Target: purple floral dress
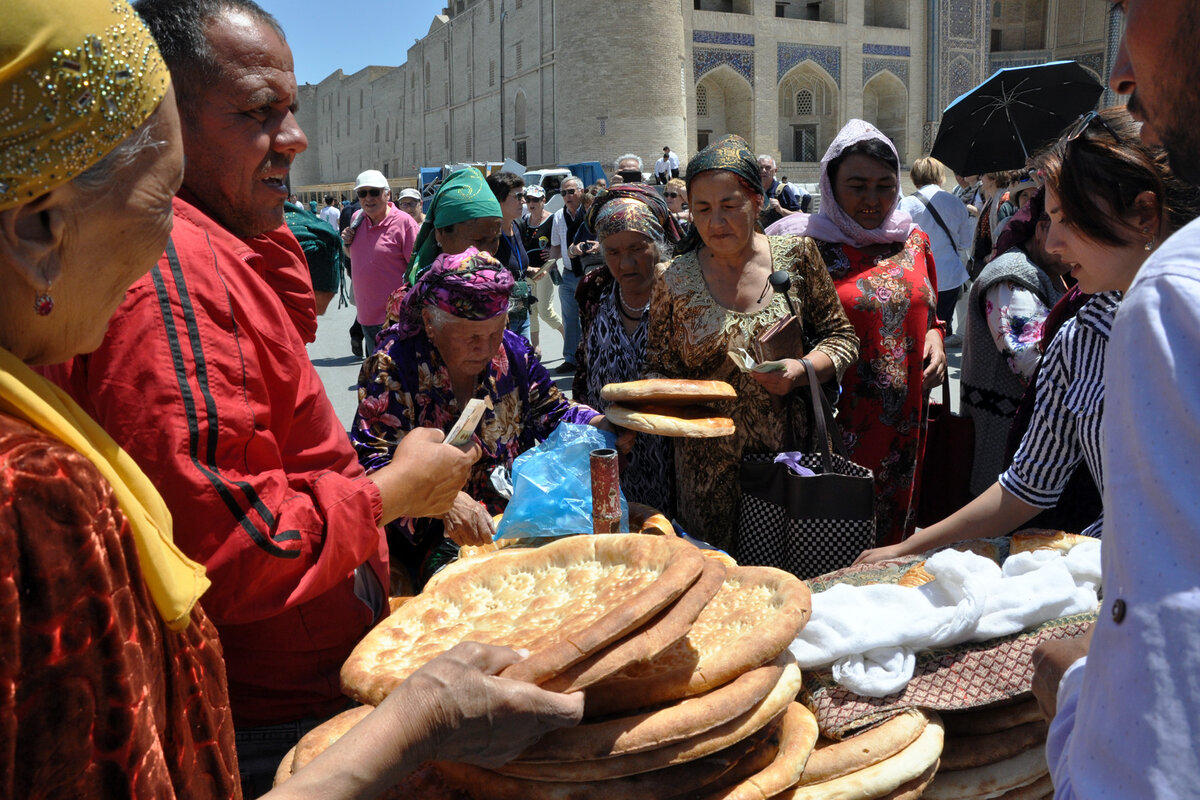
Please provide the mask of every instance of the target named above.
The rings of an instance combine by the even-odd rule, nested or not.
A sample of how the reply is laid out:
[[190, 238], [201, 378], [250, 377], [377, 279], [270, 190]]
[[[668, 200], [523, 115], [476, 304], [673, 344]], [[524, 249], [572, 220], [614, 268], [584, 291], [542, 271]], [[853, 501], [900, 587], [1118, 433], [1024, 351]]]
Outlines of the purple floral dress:
[[820, 249], [846, 313], [860, 340], [859, 359], [844, 374], [837, 416], [851, 460], [875, 472], [877, 540], [881, 546], [899, 542], [914, 531], [917, 482], [924, 450], [929, 405], [922, 389], [924, 344], [928, 330], [936, 325], [936, 277], [928, 237], [918, 229], [890, 254], [874, 260], [850, 245], [821, 243]]
[[[399, 440], [416, 427], [433, 427], [448, 433], [462, 411], [454, 395], [445, 361], [423, 331], [401, 340], [393, 327], [381, 336], [377, 352], [363, 364], [358, 386], [359, 405], [350, 434], [360, 462], [369, 474], [389, 463]], [[491, 485], [489, 475], [500, 464], [511, 469], [515, 457], [544, 439], [563, 421], [582, 424], [599, 415], [594, 409], [568, 401], [522, 337], [506, 330], [500, 347], [487, 369], [481, 374], [473, 398], [490, 398], [494, 407], [486, 412], [476, 433], [484, 453], [473, 468], [464, 492], [485, 504], [491, 514], [502, 513], [506, 502]], [[402, 518], [389, 525], [389, 531], [400, 530], [411, 540], [416, 530], [416, 519]]]

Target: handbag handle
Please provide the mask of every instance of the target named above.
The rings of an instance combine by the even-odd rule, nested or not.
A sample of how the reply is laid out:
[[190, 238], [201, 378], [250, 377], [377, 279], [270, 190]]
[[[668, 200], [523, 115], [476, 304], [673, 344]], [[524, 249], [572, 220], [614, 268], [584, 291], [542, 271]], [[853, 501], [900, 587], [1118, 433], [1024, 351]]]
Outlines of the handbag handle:
[[[808, 358], [799, 359], [804, 367], [810, 390], [814, 421], [818, 432], [818, 447], [824, 473], [828, 474], [833, 472], [832, 451], [836, 450], [838, 454], [848, 459], [848, 453], [833, 415], [832, 410], [816, 378], [815, 368]], [[837, 434], [836, 440], [830, 436], [830, 428]]]

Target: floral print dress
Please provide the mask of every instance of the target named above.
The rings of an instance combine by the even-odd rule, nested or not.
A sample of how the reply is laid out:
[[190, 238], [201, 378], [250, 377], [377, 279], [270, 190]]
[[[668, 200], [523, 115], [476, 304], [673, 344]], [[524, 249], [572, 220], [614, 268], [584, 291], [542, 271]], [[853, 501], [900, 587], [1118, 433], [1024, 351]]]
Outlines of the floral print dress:
[[[358, 386], [359, 405], [350, 434], [360, 462], [368, 473], [389, 464], [399, 440], [416, 427], [432, 427], [448, 433], [462, 412], [453, 392], [446, 364], [423, 330], [408, 338], [399, 338], [394, 327], [381, 336], [377, 352], [363, 364]], [[522, 336], [506, 330], [496, 355], [480, 377], [473, 398], [489, 398], [494, 406], [486, 411], [476, 432], [484, 454], [475, 464], [463, 492], [485, 504], [491, 514], [501, 513], [507, 502], [491, 485], [490, 474], [497, 465], [511, 468], [516, 456], [545, 439], [562, 421], [584, 424], [599, 415], [594, 409], [567, 401]], [[389, 525], [389, 533], [401, 531], [410, 542], [417, 536], [417, 520], [404, 517]]]
[[925, 337], [929, 329], [936, 326], [936, 277], [928, 237], [917, 229], [889, 255], [874, 259], [852, 246], [825, 242], [819, 245], [841, 302], [860, 340], [858, 360], [844, 375], [837, 416], [851, 460], [875, 472], [876, 534], [879, 545], [895, 544], [915, 531], [917, 479], [923, 458], [929, 406], [922, 388]]
[[[703, 439], [674, 439], [677, 520], [688, 533], [737, 555], [736, 533], [741, 504], [739, 469], [743, 455], [803, 448], [809, 444], [808, 406], [791, 395], [790, 404], [766, 391], [753, 378], [739, 370], [727, 355], [732, 348], [748, 346], [759, 334], [789, 313], [784, 296], [777, 294], [764, 309], [750, 314], [731, 311], [718, 304], [708, 290], [696, 250], [676, 257], [656, 282], [652, 293], [645, 376], [728, 381], [735, 389], [738, 399], [712, 404], [718, 412], [733, 419], [737, 430], [733, 436]], [[813, 240], [795, 236], [768, 237], [773, 267], [789, 271], [792, 281], [791, 296], [796, 300], [806, 341], [811, 350], [820, 350], [830, 357], [839, 376], [856, 360], [858, 343]]]

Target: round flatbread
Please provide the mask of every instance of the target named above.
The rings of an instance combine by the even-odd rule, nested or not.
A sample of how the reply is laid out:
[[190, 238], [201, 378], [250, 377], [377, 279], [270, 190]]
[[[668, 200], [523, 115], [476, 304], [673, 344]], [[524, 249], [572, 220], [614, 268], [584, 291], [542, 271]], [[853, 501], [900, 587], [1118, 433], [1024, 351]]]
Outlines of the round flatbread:
[[712, 438], [732, 435], [736, 429], [732, 419], [714, 415], [712, 409], [700, 406], [682, 406], [642, 405], [636, 409], [612, 403], [605, 410], [605, 418], [614, 425], [648, 434], [680, 438]]
[[786, 711], [780, 727], [778, 755], [767, 767], [736, 785], [709, 795], [705, 800], [761, 800], [772, 797], [796, 784], [812, 751], [818, 737], [818, 728], [815, 716], [804, 706], [798, 703], [791, 703]]
[[296, 750], [296, 746], [294, 746], [285, 754], [278, 767], [273, 780], [273, 787], [277, 787], [291, 777], [293, 769], [293, 763]]
[[648, 798], [693, 796], [728, 776], [761, 769], [775, 757], [778, 747], [775, 730], [764, 730], [715, 753], [678, 765], [618, 778], [556, 781], [517, 778], [466, 764], [436, 763], [436, 768], [453, 787], [478, 800], [644, 800]]
[[1043, 721], [1036, 721], [993, 733], [973, 736], [959, 736], [947, 735], [941, 759], [941, 771], [951, 771], [975, 768], [1011, 758], [1033, 747], [1045, 745], [1048, 725]]
[[967, 798], [994, 797], [1005, 792], [1030, 785], [1048, 773], [1044, 746], [1036, 746], [1014, 757], [973, 769], [950, 771], [939, 771], [935, 779], [926, 790], [925, 797], [929, 800], [963, 800]]
[[789, 661], [795, 662], [789, 654], [783, 654], [771, 664], [749, 671], [733, 681], [706, 694], [686, 699], [653, 711], [622, 717], [616, 717], [562, 729], [532, 745], [518, 757], [517, 762], [563, 762], [604, 758], [656, 749], [682, 741], [689, 740], [745, 714], [763, 700], [778, 684]]
[[1041, 711], [1031, 693], [1026, 693], [1018, 696], [1018, 702], [986, 706], [966, 711], [944, 712], [942, 717], [948, 736], [974, 736], [994, 733], [1034, 722], [1045, 721]]
[[302, 737], [294, 748], [295, 756], [291, 766], [293, 773], [309, 763], [373, 711], [373, 707], [364, 705], [353, 708], [338, 714], [314, 728]]
[[920, 561], [903, 574], [897, 582], [897, 585], [907, 587], [918, 587], [934, 580], [934, 576], [929, 573], [925, 568], [925, 561]]
[[630, 534], [572, 536], [539, 548], [495, 556], [445, 580], [411, 600], [371, 630], [355, 648], [340, 672], [345, 693], [370, 705], [377, 705], [397, 686], [423, 664], [462, 641], [529, 649], [530, 656], [502, 671], [501, 676], [540, 684], [641, 626], [685, 592], [698, 578], [707, 561], [698, 549], [678, 537]]
[[822, 783], [863, 770], [895, 755], [911, 745], [924, 731], [930, 719], [924, 711], [917, 709], [907, 709], [882, 723], [841, 741], [835, 741], [823, 738], [818, 741], [798, 782], [802, 785]]
[[1075, 545], [1093, 538], [1060, 530], [1038, 529], [1028, 529], [1011, 536], [1010, 549], [1010, 555], [1025, 552], [1040, 550], [1053, 550], [1063, 553], [1069, 552]]
[[776, 685], [767, 696], [748, 712], [724, 724], [691, 738], [651, 750], [586, 761], [525, 763], [512, 762], [495, 770], [504, 774], [536, 780], [563, 781], [587, 781], [606, 780], [655, 770], [695, 760], [724, 749], [753, 735], [779, 720], [802, 686], [801, 671], [793, 660], [788, 664]]
[[735, 567], [727, 569], [723, 585], [697, 618], [685, 637], [652, 660], [632, 666], [590, 687], [586, 693], [585, 716], [600, 716], [626, 712], [704, 693], [779, 655], [805, 625], [811, 613], [811, 595], [806, 584], [790, 574], [770, 567]]
[[910, 745], [891, 757], [863, 769], [826, 782], [796, 786], [777, 795], [777, 800], [859, 800], [884, 797], [922, 776], [936, 766], [943, 745], [943, 731], [940, 721], [932, 716], [920, 736]]
[[684, 594], [641, 628], [583, 660], [541, 684], [547, 690], [566, 693], [583, 689], [629, 666], [653, 659], [687, 634], [698, 616], [719, 590], [724, 581], [726, 569], [720, 562], [705, 558], [701, 576]]
[[645, 379], [628, 382], [606, 384], [601, 390], [601, 397], [606, 403], [633, 404], [653, 403], [663, 405], [690, 405], [737, 399], [736, 391], [728, 382], [681, 379]]
[[939, 768], [939, 764], [935, 763], [923, 773], [915, 778], [902, 784], [893, 791], [881, 796], [876, 800], [918, 800], [923, 797], [925, 788], [932, 782]]

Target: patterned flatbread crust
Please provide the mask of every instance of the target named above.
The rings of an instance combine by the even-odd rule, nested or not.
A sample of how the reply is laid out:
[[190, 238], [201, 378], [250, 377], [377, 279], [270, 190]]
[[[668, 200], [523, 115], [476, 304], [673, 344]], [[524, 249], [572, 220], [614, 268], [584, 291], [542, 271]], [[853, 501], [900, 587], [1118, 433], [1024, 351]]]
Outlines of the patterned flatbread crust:
[[702, 693], [731, 680], [749, 669], [772, 660], [785, 649], [807, 622], [811, 612], [811, 596], [804, 582], [783, 571], [768, 567], [735, 567], [727, 571], [724, 584], [698, 617], [687, 635], [652, 661], [633, 666], [589, 688], [586, 694], [585, 711], [586, 716], [606, 715], [659, 704]]
[[923, 796], [929, 800], [964, 800], [968, 798], [994, 797], [1005, 792], [1030, 785], [1048, 773], [1044, 746], [1039, 745], [1008, 759], [972, 769], [949, 771], [940, 771]]
[[654, 403], [665, 405], [686, 405], [736, 399], [736, 391], [728, 382], [681, 379], [644, 379], [630, 382], [606, 384], [601, 390], [601, 398], [607, 403], [633, 404]]
[[862, 800], [885, 797], [920, 777], [936, 766], [943, 745], [943, 731], [940, 721], [932, 716], [921, 734], [914, 742], [893, 756], [856, 772], [825, 782], [797, 786], [777, 795], [778, 800]]
[[690, 739], [650, 750], [588, 761], [527, 763], [513, 762], [495, 771], [526, 779], [575, 782], [580, 781], [605, 780], [659, 769], [695, 760], [727, 748], [778, 721], [795, 697], [802, 684], [800, 669], [793, 660], [788, 663], [776, 685], [767, 696], [748, 712], [724, 724]]
[[604, 758], [656, 749], [682, 741], [689, 740], [745, 714], [763, 700], [778, 684], [791, 658], [790, 654], [784, 654], [771, 664], [749, 671], [735, 680], [701, 696], [689, 698], [655, 710], [623, 717], [615, 717], [562, 729], [534, 744], [517, 758], [517, 762], [562, 762]]
[[929, 721], [929, 715], [918, 709], [908, 709], [878, 725], [840, 741], [821, 738], [817, 743], [798, 782], [802, 785], [822, 783], [860, 771], [894, 756], [915, 742], [925, 729]]
[[791, 703], [785, 713], [780, 729], [780, 742], [777, 756], [767, 767], [734, 786], [708, 795], [704, 800], [765, 800], [797, 784], [818, 737], [818, 726], [814, 715], [804, 706], [798, 703]]
[[422, 665], [463, 640], [528, 649], [531, 656], [503, 670], [501, 676], [540, 684], [645, 623], [695, 583], [706, 562], [698, 549], [679, 538], [633, 534], [614, 534], [570, 537], [536, 549], [495, 556], [480, 563], [477, 568], [452, 576], [410, 601], [374, 628], [355, 648], [341, 670], [343, 690], [351, 697], [376, 706], [397, 686]]
[[570, 667], [540, 685], [551, 691], [570, 692], [585, 688], [631, 665], [651, 660], [686, 635], [698, 616], [719, 590], [724, 581], [726, 569], [720, 562], [705, 558], [701, 577], [674, 602], [668, 606], [641, 628]]

